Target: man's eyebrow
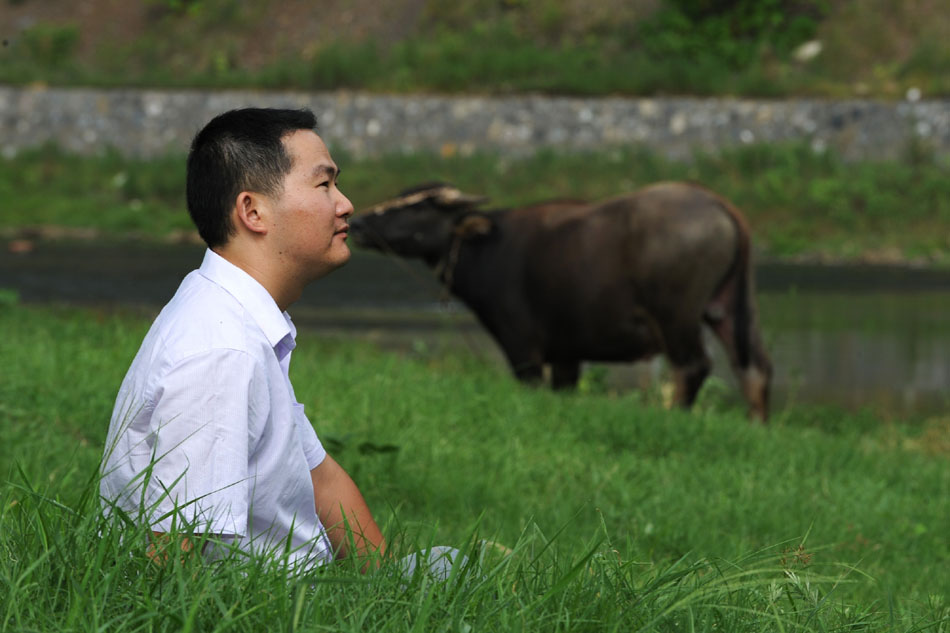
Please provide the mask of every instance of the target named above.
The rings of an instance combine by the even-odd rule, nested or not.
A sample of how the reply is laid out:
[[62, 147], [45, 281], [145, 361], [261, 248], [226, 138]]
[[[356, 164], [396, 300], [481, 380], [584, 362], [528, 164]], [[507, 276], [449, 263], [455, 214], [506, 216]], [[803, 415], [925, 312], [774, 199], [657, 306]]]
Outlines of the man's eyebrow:
[[326, 164], [316, 165], [312, 171], [311, 177], [315, 179], [325, 176], [332, 180], [337, 179], [341, 173], [340, 169], [334, 166]]

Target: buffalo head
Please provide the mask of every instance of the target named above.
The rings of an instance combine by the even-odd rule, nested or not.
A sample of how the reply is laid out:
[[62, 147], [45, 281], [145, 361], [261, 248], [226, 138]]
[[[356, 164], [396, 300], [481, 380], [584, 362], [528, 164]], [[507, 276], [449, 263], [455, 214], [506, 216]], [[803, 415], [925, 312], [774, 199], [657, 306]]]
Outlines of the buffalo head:
[[455, 237], [464, 237], [463, 233], [489, 231], [490, 222], [487, 217], [476, 211], [476, 207], [488, 198], [463, 193], [453, 186], [443, 183], [431, 183], [418, 186], [404, 191], [397, 197], [378, 204], [357, 214], [349, 222], [350, 235], [356, 245], [396, 254], [405, 257], [420, 258], [433, 265], [443, 257]]

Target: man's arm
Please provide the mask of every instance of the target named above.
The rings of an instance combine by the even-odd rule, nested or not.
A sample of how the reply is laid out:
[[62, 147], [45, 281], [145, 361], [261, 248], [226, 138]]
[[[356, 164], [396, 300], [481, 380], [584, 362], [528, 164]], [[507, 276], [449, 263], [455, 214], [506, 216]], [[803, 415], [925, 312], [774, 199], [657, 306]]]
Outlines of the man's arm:
[[[340, 557], [356, 556], [367, 557], [377, 552], [381, 555], [385, 553], [386, 543], [359, 489], [342, 467], [328, 454], [321, 463], [311, 471], [316, 511], [325, 528], [334, 551]], [[348, 530], [350, 530], [355, 551], [351, 551]]]

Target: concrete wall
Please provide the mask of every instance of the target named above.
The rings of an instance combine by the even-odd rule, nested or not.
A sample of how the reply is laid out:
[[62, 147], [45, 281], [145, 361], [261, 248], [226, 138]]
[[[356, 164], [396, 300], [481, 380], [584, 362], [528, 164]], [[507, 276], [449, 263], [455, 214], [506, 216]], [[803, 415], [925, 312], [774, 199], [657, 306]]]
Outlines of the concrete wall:
[[729, 99], [576, 98], [531, 96], [499, 97], [370, 95], [355, 93], [315, 93], [227, 91], [111, 90], [47, 88], [19, 88], [0, 86], [0, 153], [10, 157], [22, 149], [51, 141], [72, 152], [91, 153], [110, 147], [137, 157], [186, 151], [193, 133], [215, 114], [240, 106], [285, 107], [312, 107], [319, 119], [320, 131], [331, 148], [344, 148], [356, 157], [423, 150], [467, 154], [481, 149], [519, 155], [550, 147], [568, 151], [639, 145], [655, 148], [671, 158], [687, 158], [696, 150], [714, 150], [743, 143], [805, 141], [818, 151], [829, 148], [850, 159], [880, 159], [900, 156], [914, 139], [924, 140], [941, 155], [950, 155], [950, 100], [886, 102], [857, 100], [837, 101], [806, 100], [784, 101]]

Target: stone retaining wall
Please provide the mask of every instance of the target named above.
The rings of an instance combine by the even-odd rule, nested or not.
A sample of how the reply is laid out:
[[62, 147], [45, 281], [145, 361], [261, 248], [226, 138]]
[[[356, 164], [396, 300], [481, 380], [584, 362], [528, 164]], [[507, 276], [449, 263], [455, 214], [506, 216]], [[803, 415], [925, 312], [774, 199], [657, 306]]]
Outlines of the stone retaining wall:
[[569, 151], [640, 145], [658, 150], [671, 158], [687, 158], [696, 150], [712, 151], [743, 143], [807, 141], [817, 152], [829, 147], [849, 159], [879, 159], [899, 157], [916, 140], [923, 140], [941, 156], [950, 155], [950, 100], [886, 102], [861, 100], [833, 101], [811, 100], [779, 101], [738, 99], [654, 98], [581, 98], [526, 96], [502, 97], [369, 95], [357, 93], [320, 93], [227, 91], [111, 90], [49, 88], [17, 88], [0, 86], [0, 152], [9, 157], [24, 148], [50, 142], [77, 153], [93, 153], [110, 146], [135, 157], [186, 151], [193, 133], [215, 114], [238, 106], [309, 107], [318, 115], [320, 131], [332, 148], [343, 148], [357, 158], [391, 152], [435, 151], [450, 154], [488, 150], [520, 155], [551, 147]]

